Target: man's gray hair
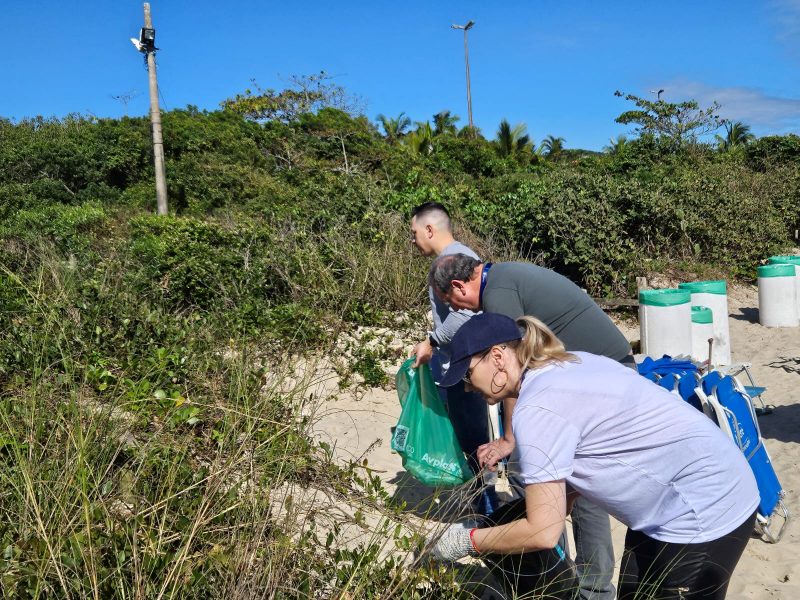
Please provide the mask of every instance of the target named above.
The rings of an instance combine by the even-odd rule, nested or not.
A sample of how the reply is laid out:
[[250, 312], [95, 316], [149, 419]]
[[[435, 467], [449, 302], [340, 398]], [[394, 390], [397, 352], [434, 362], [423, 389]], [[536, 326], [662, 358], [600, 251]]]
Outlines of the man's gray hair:
[[451, 288], [451, 283], [453, 280], [464, 281], [469, 281], [472, 277], [475, 267], [483, 263], [482, 261], [464, 254], [458, 254], [442, 255], [435, 259], [432, 264], [429, 272], [428, 283], [433, 289], [441, 294], [446, 294], [450, 292]]

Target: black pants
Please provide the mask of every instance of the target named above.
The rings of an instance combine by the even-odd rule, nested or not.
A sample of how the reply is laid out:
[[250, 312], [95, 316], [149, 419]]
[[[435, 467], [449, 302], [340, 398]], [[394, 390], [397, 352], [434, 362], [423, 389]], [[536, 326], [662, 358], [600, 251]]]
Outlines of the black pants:
[[618, 600], [631, 600], [642, 598], [657, 600], [721, 600], [725, 597], [730, 578], [754, 530], [755, 513], [732, 532], [716, 540], [694, 544], [678, 544], [657, 541], [640, 532], [631, 530], [627, 531], [618, 587]]
[[[508, 597], [517, 599], [528, 598], [540, 600], [570, 600], [576, 597], [580, 588], [573, 562], [567, 556], [554, 549], [514, 554], [485, 554], [481, 556], [496, 578], [503, 586]], [[502, 525], [525, 517], [525, 500], [521, 499], [510, 503], [498, 509], [487, 519], [486, 526]]]

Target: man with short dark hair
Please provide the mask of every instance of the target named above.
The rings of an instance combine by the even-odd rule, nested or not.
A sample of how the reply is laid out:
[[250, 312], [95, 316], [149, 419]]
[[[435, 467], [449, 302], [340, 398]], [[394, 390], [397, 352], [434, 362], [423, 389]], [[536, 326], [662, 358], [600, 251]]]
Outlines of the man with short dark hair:
[[[536, 317], [547, 325], [565, 345], [567, 351], [583, 351], [605, 356], [635, 368], [630, 345], [611, 320], [587, 294], [567, 278], [549, 269], [528, 263], [513, 262], [490, 264], [465, 254], [452, 254], [435, 259], [429, 272], [429, 284], [440, 298], [454, 308], [503, 314], [515, 320], [524, 315]], [[597, 506], [580, 498], [573, 507], [572, 518], [582, 598], [596, 600], [614, 598], [615, 592], [612, 582], [614, 563], [609, 516]], [[512, 402], [504, 405], [504, 438], [478, 450], [479, 463], [491, 466], [514, 450], [515, 443], [511, 426]]]
[[[470, 465], [475, 473], [480, 470], [477, 461], [477, 449], [489, 441], [487, 405], [480, 394], [465, 391], [463, 383], [451, 388], [439, 388], [440, 394], [447, 408], [454, 431], [463, 451], [468, 455]], [[427, 202], [413, 209], [410, 223], [411, 241], [423, 256], [445, 256], [456, 253], [480, 262], [476, 253], [453, 237], [450, 217], [446, 208], [438, 202]], [[476, 313], [469, 310], [453, 310], [435, 295], [433, 289], [428, 288], [434, 326], [427, 338], [416, 345], [414, 351], [416, 358], [414, 367], [430, 361], [434, 379], [438, 385], [449, 364], [449, 343], [462, 324]], [[488, 487], [480, 494], [477, 510], [480, 514], [489, 515], [497, 503], [493, 485]]]

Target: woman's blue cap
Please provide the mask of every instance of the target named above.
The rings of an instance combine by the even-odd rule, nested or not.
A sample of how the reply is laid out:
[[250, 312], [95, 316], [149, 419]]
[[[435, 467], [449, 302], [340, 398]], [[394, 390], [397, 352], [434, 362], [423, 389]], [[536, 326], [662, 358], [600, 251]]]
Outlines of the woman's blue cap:
[[440, 383], [441, 387], [452, 387], [462, 380], [468, 369], [472, 357], [496, 345], [522, 338], [522, 333], [514, 320], [504, 315], [493, 313], [481, 313], [469, 319], [455, 334], [450, 344], [451, 361], [448, 369]]

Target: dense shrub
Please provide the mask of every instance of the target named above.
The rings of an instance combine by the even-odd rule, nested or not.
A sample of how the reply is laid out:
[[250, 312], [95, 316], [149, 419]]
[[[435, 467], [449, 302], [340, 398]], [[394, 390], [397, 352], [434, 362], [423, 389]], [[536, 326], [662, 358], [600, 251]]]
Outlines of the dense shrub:
[[753, 169], [764, 171], [779, 165], [792, 164], [796, 167], [800, 161], [800, 136], [791, 134], [784, 136], [765, 136], [747, 145], [745, 153], [748, 164]]
[[633, 245], [626, 231], [624, 207], [631, 194], [630, 186], [603, 175], [577, 173], [555, 170], [541, 174], [514, 179], [510, 189], [491, 199], [474, 198], [465, 205], [465, 213], [480, 231], [487, 233], [501, 231], [503, 236], [515, 240], [522, 253], [582, 282], [593, 291], [613, 292], [625, 288], [627, 274], [631, 272], [633, 256]]
[[7, 239], [14, 239], [35, 245], [44, 240], [51, 242], [66, 255], [85, 253], [90, 251], [92, 245], [98, 234], [108, 232], [103, 228], [107, 221], [107, 213], [101, 205], [94, 203], [87, 203], [80, 206], [65, 206], [57, 204], [46, 205], [39, 208], [22, 208], [13, 212], [4, 221], [0, 221], [0, 236]]
[[[426, 568], [404, 569], [397, 550], [384, 557], [387, 540], [409, 553], [418, 539], [401, 532], [402, 518], [365, 460], [342, 468], [332, 462], [331, 448], [310, 436], [309, 389], [290, 368], [296, 355], [314, 349], [334, 357], [340, 332], [355, 326], [393, 325], [399, 313], [419, 317], [427, 302], [423, 283], [429, 260], [417, 258], [408, 240], [408, 210], [431, 199], [451, 206], [461, 233], [490, 259], [520, 254], [559, 270], [595, 294], [631, 293], [634, 275], [647, 274], [649, 260], [701, 267], [708, 262], [730, 275], [751, 277], [756, 262], [789, 246], [800, 223], [800, 144], [795, 136], [767, 138], [725, 153], [698, 145], [676, 150], [648, 137], [620, 146], [612, 155], [564, 151], [559, 159], [500, 157], [492, 142], [447, 134], [434, 136], [423, 150], [385, 141], [367, 120], [330, 108], [286, 122], [252, 123], [231, 111], [207, 112], [192, 107], [163, 114], [171, 216], [155, 217], [148, 121], [143, 118], [105, 120], [77, 117], [0, 122], [0, 451], [0, 492], [7, 517], [0, 526], [0, 581], [8, 597], [287, 597], [469, 597], [464, 573]], [[371, 385], [384, 385], [383, 351], [364, 344], [349, 349], [353, 370]], [[292, 497], [305, 492], [327, 495], [329, 504], [298, 512]], [[372, 535], [359, 545], [345, 545], [342, 522]], [[363, 509], [383, 510], [381, 523], [364, 525]], [[341, 503], [358, 508], [345, 515]]]
[[[724, 153], [699, 144], [678, 150], [646, 135], [608, 154], [566, 153], [561, 160], [524, 163], [499, 156], [491, 142], [446, 134], [433, 137], [430, 153], [416, 154], [405, 146], [386, 143], [367, 120], [330, 107], [289, 122], [252, 123], [232, 111], [205, 112], [191, 107], [163, 114], [170, 209], [200, 219], [210, 214], [235, 223], [251, 221], [252, 227], [208, 225], [214, 230], [198, 237], [179, 228], [150, 233], [146, 242], [140, 222], [133, 225], [133, 247], [155, 261], [144, 272], [169, 285], [149, 292], [176, 306], [234, 306], [263, 286], [267, 299], [277, 286], [279, 298], [301, 307], [306, 284], [286, 283], [301, 266], [283, 253], [265, 250], [286, 239], [286, 226], [297, 232], [290, 243], [319, 265], [325, 252], [311, 247], [336, 228], [361, 226], [362, 215], [374, 212], [407, 214], [412, 207], [424, 201], [441, 201], [465, 218], [465, 224], [487, 238], [500, 239], [523, 255], [556, 268], [594, 293], [614, 294], [630, 291], [632, 277], [645, 268], [641, 259], [713, 262], [735, 274], [750, 273], [756, 261], [787, 247], [800, 223], [800, 144], [796, 136], [772, 136]], [[138, 211], [155, 203], [146, 119], [99, 120], [70, 117], [63, 120], [37, 118], [15, 123], [0, 120], [0, 219], [6, 220], [5, 233], [42, 230], [55, 243], [74, 252], [81, 245], [58, 234], [59, 220], [50, 212], [55, 204], [119, 205]], [[237, 271], [248, 281], [234, 299], [222, 299], [214, 288]], [[251, 320], [267, 323], [275, 300], [245, 302]], [[321, 304], [331, 306], [329, 287]], [[247, 252], [257, 257], [244, 268]], [[39, 223], [26, 209], [42, 214]]]

